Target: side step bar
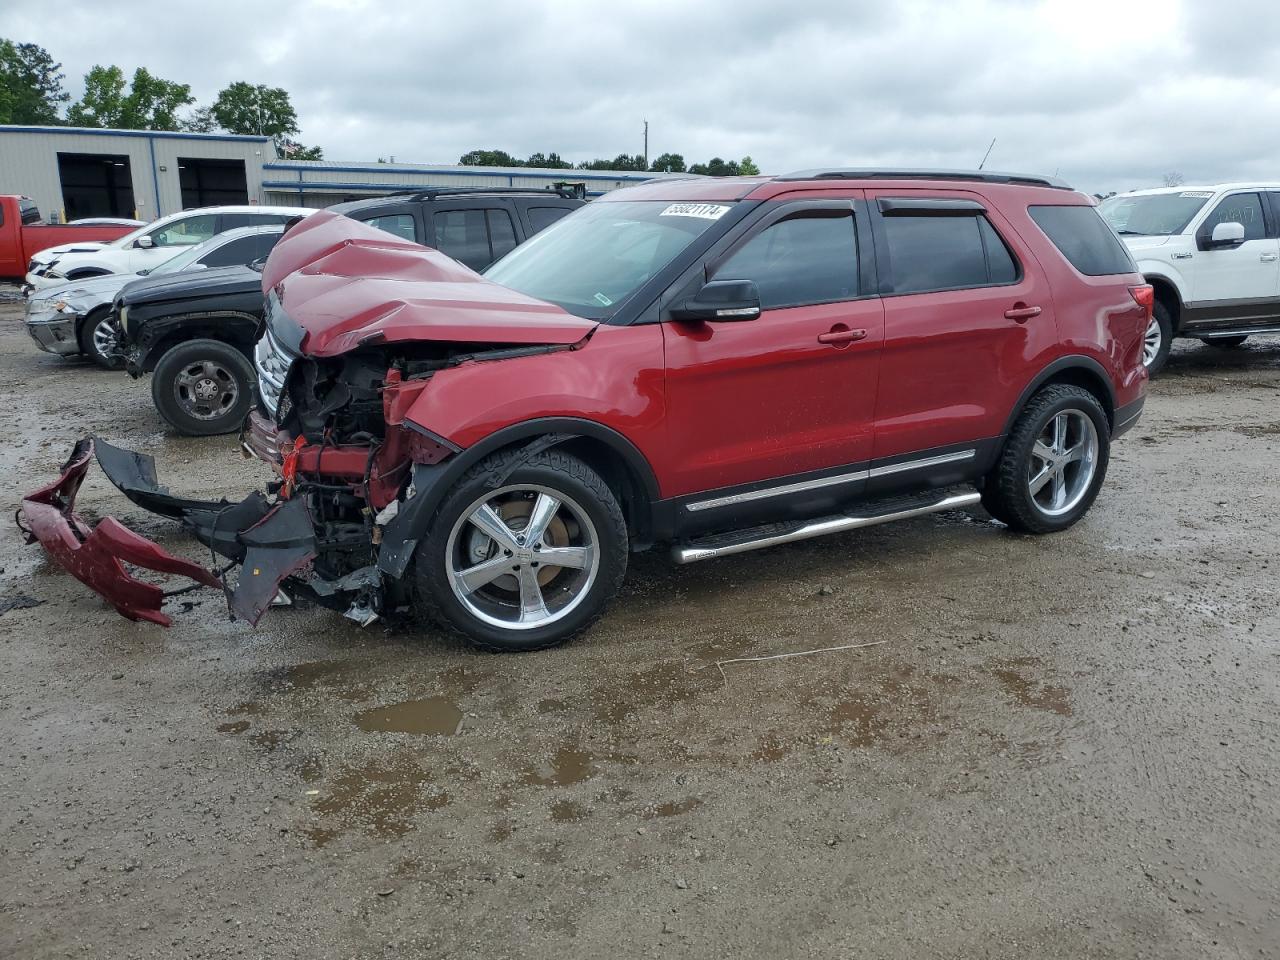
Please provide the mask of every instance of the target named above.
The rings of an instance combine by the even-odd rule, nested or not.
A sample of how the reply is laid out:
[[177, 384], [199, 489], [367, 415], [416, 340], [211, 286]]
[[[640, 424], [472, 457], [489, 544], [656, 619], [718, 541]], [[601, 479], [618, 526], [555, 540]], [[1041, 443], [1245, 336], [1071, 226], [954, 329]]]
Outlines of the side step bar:
[[806, 521], [770, 524], [706, 537], [673, 547], [672, 556], [676, 563], [683, 564], [746, 552], [786, 543], [794, 542], [949, 510], [971, 507], [979, 503], [982, 496], [975, 490], [948, 494], [933, 500], [897, 499], [890, 504], [886, 503], [881, 511], [858, 514], [848, 513]]

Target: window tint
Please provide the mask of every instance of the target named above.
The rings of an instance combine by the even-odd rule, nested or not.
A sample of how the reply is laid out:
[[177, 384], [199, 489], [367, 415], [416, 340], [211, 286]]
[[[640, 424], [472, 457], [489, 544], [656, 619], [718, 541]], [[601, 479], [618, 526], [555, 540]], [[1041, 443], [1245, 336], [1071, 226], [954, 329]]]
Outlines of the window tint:
[[393, 214], [374, 217], [364, 221], [374, 227], [411, 242], [418, 242], [415, 223], [413, 216], [408, 214]]
[[562, 218], [570, 212], [572, 208], [564, 207], [531, 207], [526, 211], [532, 231], [536, 233]]
[[155, 246], [163, 247], [174, 246], [186, 246], [202, 242], [213, 236], [216, 231], [216, 215], [199, 215], [175, 221], [160, 229], [152, 232], [150, 236]]
[[888, 245], [894, 293], [914, 293], [1008, 283], [1017, 279], [1018, 269], [1004, 243], [984, 216], [886, 216], [883, 220]]
[[266, 256], [280, 237], [280, 233], [265, 233], [238, 238], [222, 245], [200, 260], [206, 267], [212, 268], [235, 265], [245, 265]]
[[1205, 231], [1210, 233], [1218, 223], [1239, 222], [1245, 227], [1245, 241], [1261, 239], [1265, 238], [1265, 227], [1260, 198], [1257, 193], [1241, 193], [1225, 197], [1211, 213], [1204, 224]]
[[437, 212], [433, 216], [436, 249], [478, 271], [491, 262], [489, 243], [484, 210], [454, 210]]
[[843, 300], [857, 296], [858, 266], [852, 216], [800, 216], [774, 224], [752, 238], [716, 270], [715, 279], [751, 279], [758, 285], [763, 309]]
[[1093, 207], [1074, 205], [1070, 206], [1029, 206], [1029, 215], [1076, 270], [1085, 275], [1094, 276], [1136, 273], [1137, 269], [1125, 246]]
[[491, 248], [489, 263], [497, 260], [516, 247], [517, 242], [513, 224], [510, 215], [506, 210], [496, 209], [489, 209], [486, 214], [488, 222]]

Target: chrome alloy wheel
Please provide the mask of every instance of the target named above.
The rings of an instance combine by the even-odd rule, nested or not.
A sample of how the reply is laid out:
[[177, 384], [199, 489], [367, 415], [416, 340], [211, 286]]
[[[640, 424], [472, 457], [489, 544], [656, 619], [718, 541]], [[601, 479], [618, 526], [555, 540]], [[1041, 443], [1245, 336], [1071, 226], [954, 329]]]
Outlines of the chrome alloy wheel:
[[190, 363], [180, 371], [174, 382], [175, 395], [182, 409], [196, 420], [213, 420], [224, 415], [236, 406], [240, 391], [236, 378], [231, 371], [216, 361], [206, 360]]
[[1044, 515], [1056, 517], [1068, 513], [1078, 505], [1087, 494], [1097, 470], [1100, 445], [1097, 429], [1091, 417], [1079, 409], [1066, 409], [1055, 414], [1044, 427], [1034, 445], [1028, 472], [1028, 489], [1034, 504]]
[[108, 315], [99, 320], [95, 325], [91, 334], [94, 347], [100, 357], [111, 358], [118, 352], [119, 343], [115, 329]]
[[488, 625], [514, 630], [528, 630], [546, 626], [567, 616], [588, 596], [597, 576], [599, 565], [599, 541], [596, 528], [583, 508], [566, 495], [537, 484], [516, 484], [483, 494], [462, 511], [447, 540], [444, 562], [453, 595], [469, 613]]
[[1145, 367], [1150, 367], [1158, 355], [1162, 345], [1162, 332], [1160, 324], [1153, 316], [1150, 320], [1144, 337], [1143, 354], [1143, 363]]

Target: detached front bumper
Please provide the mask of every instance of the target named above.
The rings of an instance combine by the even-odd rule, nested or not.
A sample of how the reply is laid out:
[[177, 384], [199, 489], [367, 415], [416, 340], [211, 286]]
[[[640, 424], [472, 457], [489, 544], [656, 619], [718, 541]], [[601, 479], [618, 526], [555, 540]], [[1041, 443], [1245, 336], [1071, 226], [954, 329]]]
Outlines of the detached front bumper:
[[[255, 624], [279, 592], [282, 581], [303, 571], [317, 555], [314, 528], [305, 503], [300, 499], [272, 501], [258, 491], [238, 502], [192, 500], [173, 496], [157, 482], [153, 458], [88, 438], [78, 442], [56, 481], [24, 497], [20, 511], [28, 544], [39, 542], [54, 560], [103, 597], [126, 618], [170, 625], [170, 619], [161, 609], [167, 593], [158, 586], [134, 578], [123, 564], [185, 577], [200, 585], [226, 591], [232, 615]], [[173, 555], [109, 517], [91, 529], [74, 511], [74, 501], [94, 456], [107, 476], [132, 502], [152, 512], [177, 520], [215, 553], [244, 567], [233, 589], [222, 580], [223, 571], [213, 571]]]
[[27, 331], [39, 349], [47, 352], [64, 356], [78, 355], [81, 351], [77, 334], [79, 316], [71, 314], [58, 314], [52, 319], [26, 322]]

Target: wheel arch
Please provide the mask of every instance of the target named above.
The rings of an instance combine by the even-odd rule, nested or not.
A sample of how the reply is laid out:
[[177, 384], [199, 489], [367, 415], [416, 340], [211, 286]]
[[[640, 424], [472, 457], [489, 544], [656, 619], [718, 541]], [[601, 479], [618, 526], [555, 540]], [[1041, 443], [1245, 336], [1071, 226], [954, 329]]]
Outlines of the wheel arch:
[[1161, 274], [1151, 273], [1144, 273], [1144, 279], [1153, 287], [1156, 301], [1165, 307], [1169, 314], [1173, 331], [1176, 335], [1181, 327], [1183, 302], [1179, 287], [1175, 281]]
[[1079, 386], [1089, 391], [1099, 400], [1107, 417], [1109, 427], [1114, 428], [1116, 404], [1115, 392], [1106, 370], [1098, 361], [1086, 356], [1070, 356], [1060, 358], [1047, 366], [1024, 388], [1005, 425], [1002, 436], [1008, 436], [1018, 418], [1033, 396], [1042, 388], [1052, 383], [1064, 383]]
[[261, 323], [254, 315], [232, 311], [213, 311], [188, 314], [180, 314], [149, 321], [160, 328], [153, 343], [148, 344], [139, 362], [140, 369], [151, 372], [167, 352], [180, 344], [200, 339], [207, 339], [225, 343], [240, 350], [251, 360], [256, 331]]
[[67, 281], [79, 280], [94, 277], [110, 275], [114, 271], [101, 267], [86, 266], [69, 270], [65, 276]]

